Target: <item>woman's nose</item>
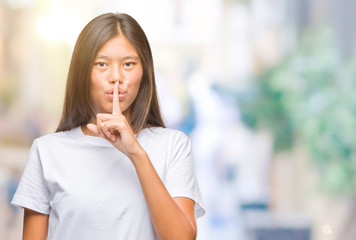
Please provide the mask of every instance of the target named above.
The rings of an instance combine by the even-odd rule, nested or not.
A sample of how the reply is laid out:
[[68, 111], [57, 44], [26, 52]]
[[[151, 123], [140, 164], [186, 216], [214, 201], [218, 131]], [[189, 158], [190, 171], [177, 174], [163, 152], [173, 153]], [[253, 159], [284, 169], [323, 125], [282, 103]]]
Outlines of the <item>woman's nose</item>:
[[118, 82], [122, 82], [123, 79], [122, 72], [118, 66], [113, 66], [112, 70], [111, 71], [111, 82], [114, 83], [118, 81]]

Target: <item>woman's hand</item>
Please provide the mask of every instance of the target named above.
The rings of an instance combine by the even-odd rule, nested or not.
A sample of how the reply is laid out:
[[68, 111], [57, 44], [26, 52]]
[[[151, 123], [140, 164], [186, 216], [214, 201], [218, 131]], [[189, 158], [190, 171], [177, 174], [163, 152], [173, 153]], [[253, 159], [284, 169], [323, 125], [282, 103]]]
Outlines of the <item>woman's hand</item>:
[[113, 107], [112, 114], [106, 113], [98, 113], [96, 116], [96, 124], [87, 124], [87, 128], [94, 134], [103, 138], [107, 140], [115, 146], [119, 150], [129, 157], [132, 161], [132, 158], [140, 153], [142, 153], [143, 149], [137, 140], [126, 118], [122, 113], [120, 108], [119, 93], [119, 84], [120, 83], [116, 82], [114, 87], [113, 96]]

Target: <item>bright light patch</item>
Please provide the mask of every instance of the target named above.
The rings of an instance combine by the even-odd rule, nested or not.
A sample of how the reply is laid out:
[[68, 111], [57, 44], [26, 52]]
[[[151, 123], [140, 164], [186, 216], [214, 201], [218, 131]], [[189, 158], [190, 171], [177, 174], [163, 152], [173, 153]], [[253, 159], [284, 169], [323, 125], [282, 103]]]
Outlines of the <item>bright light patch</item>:
[[66, 42], [71, 45], [74, 45], [75, 41], [79, 34], [80, 29], [79, 26], [78, 21], [63, 10], [55, 10], [49, 12], [40, 19], [37, 26], [37, 30], [40, 35], [47, 40], [57, 42], [62, 41]]
[[329, 234], [327, 235], [332, 234], [332, 230], [330, 225], [327, 224], [322, 226], [322, 232], [325, 234]]

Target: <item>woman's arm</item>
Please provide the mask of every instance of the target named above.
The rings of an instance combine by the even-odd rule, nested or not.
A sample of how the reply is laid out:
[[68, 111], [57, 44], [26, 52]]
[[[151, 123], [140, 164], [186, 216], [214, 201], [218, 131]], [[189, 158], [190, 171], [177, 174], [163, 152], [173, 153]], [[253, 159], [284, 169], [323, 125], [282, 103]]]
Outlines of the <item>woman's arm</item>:
[[154, 168], [146, 153], [143, 151], [139, 156], [135, 156], [131, 159], [136, 169], [137, 174], [141, 184], [142, 188], [150, 213], [155, 230], [159, 239], [167, 239], [172, 240], [177, 239], [181, 240], [188, 239], [195, 239], [196, 235], [196, 224], [194, 210], [194, 201], [188, 198], [181, 197], [173, 199], [168, 192]]
[[45, 240], [47, 239], [48, 227], [48, 223], [49, 215], [40, 213], [26, 208], [24, 210], [24, 215], [23, 236], [23, 240]]
[[173, 199], [176, 203], [181, 209], [187, 217], [190, 223], [194, 230], [196, 236], [197, 229], [196, 225], [195, 210], [195, 202], [191, 199], [184, 197], [174, 197]]

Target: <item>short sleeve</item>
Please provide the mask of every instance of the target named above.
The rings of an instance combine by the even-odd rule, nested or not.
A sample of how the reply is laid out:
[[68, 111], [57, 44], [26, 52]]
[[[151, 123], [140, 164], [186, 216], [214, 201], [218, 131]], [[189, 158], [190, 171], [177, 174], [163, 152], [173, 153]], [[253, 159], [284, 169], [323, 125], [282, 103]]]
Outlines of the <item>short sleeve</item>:
[[195, 169], [194, 157], [193, 157], [191, 140], [185, 134], [181, 133], [173, 142], [172, 150], [171, 155], [172, 156], [167, 175], [166, 184], [167, 189], [172, 197], [186, 197], [191, 199], [195, 201], [195, 208], [196, 216], [199, 217], [203, 216], [205, 213], [205, 208], [197, 178], [196, 174]]
[[49, 214], [50, 209], [49, 200], [49, 195], [46, 186], [39, 151], [38, 142], [35, 140], [30, 150], [26, 165], [20, 181], [15, 194], [12, 200], [11, 204], [17, 206], [21, 208], [27, 208], [32, 210], [38, 212], [45, 214]]

